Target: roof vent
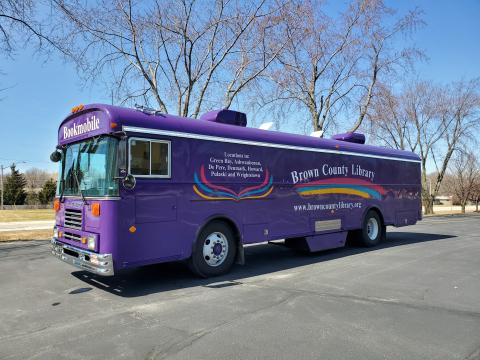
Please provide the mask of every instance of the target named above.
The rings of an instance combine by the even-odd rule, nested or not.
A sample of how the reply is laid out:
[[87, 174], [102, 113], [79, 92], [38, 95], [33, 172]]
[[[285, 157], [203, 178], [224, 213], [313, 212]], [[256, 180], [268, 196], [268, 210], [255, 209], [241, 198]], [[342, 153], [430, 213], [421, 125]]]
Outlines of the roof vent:
[[340, 141], [350, 142], [353, 143], [364, 144], [365, 142], [365, 135], [360, 133], [350, 132], [349, 133], [345, 133], [333, 135], [332, 139]]
[[235, 111], [226, 109], [216, 110], [208, 112], [204, 114], [200, 117], [200, 120], [210, 121], [220, 123], [246, 127], [247, 123], [247, 118], [245, 113]]

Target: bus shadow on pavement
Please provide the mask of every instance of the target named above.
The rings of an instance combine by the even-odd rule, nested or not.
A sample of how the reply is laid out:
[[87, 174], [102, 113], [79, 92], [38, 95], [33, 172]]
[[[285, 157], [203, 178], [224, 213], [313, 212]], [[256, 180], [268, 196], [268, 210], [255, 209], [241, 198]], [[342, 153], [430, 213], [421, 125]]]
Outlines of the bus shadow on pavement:
[[378, 246], [371, 248], [366, 248], [347, 245], [346, 247], [314, 253], [305, 253], [293, 250], [286, 247], [263, 243], [251, 246], [245, 247], [246, 264], [234, 266], [229, 274], [213, 278], [203, 279], [196, 277], [189, 270], [185, 263], [179, 262], [151, 265], [120, 272], [113, 277], [102, 277], [83, 271], [76, 271], [71, 274], [89, 285], [122, 297], [138, 297], [155, 293], [199, 286], [214, 288], [225, 287], [214, 284], [230, 284], [234, 285], [241, 284], [242, 279], [251, 277], [341, 258], [362, 253], [393, 247], [452, 238], [457, 236], [440, 234], [404, 232], [392, 232], [387, 234], [387, 240]]

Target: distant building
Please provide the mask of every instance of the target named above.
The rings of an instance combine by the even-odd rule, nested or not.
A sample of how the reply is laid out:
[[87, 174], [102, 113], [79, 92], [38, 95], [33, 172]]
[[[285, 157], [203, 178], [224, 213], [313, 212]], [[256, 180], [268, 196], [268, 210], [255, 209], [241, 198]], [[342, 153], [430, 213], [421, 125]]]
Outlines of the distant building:
[[434, 199], [434, 205], [441, 205], [452, 206], [453, 204], [453, 196], [449, 195], [436, 195]]

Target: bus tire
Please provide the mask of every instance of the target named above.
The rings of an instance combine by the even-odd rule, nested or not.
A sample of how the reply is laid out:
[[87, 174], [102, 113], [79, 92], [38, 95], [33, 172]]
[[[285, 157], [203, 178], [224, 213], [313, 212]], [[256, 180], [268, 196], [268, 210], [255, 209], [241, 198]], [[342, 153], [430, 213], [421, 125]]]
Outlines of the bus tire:
[[192, 272], [201, 277], [208, 277], [221, 275], [226, 273], [231, 269], [236, 257], [237, 246], [234, 233], [230, 226], [224, 222], [220, 221], [212, 221], [204, 227], [199, 234], [194, 246], [191, 257], [188, 262], [190, 268]]
[[369, 210], [364, 218], [362, 228], [360, 231], [360, 244], [366, 247], [370, 247], [378, 245], [385, 237], [386, 228], [378, 212], [374, 210]]

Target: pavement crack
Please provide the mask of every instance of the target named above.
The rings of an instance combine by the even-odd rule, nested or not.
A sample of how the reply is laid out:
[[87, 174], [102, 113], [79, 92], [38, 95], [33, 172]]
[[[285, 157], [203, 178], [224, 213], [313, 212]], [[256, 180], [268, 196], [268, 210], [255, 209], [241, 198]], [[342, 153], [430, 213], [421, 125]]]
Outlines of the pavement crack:
[[480, 358], [480, 346], [479, 346], [464, 359], [465, 360], [479, 360]]
[[240, 315], [232, 319], [228, 320], [210, 328], [193, 333], [188, 337], [178, 342], [173, 344], [166, 348], [155, 347], [145, 356], [145, 360], [159, 360], [176, 354], [189, 347], [204, 337], [241, 320], [255, 316], [264, 311], [283, 305], [300, 296], [302, 294], [292, 293], [288, 293], [288, 295], [282, 299], [274, 303]]
[[275, 287], [264, 285], [243, 283], [246, 285], [275, 290], [280, 290], [302, 294], [305, 294], [327, 298], [351, 300], [352, 301], [359, 301], [378, 304], [385, 304], [405, 307], [418, 310], [427, 310], [453, 314], [462, 316], [473, 317], [480, 317], [480, 312], [471, 311], [469, 310], [455, 309], [432, 305], [425, 304], [425, 305], [414, 304], [396, 299], [390, 299], [374, 297], [368, 297], [349, 294], [340, 294], [336, 293], [320, 292], [304, 289], [296, 289], [280, 287]]

